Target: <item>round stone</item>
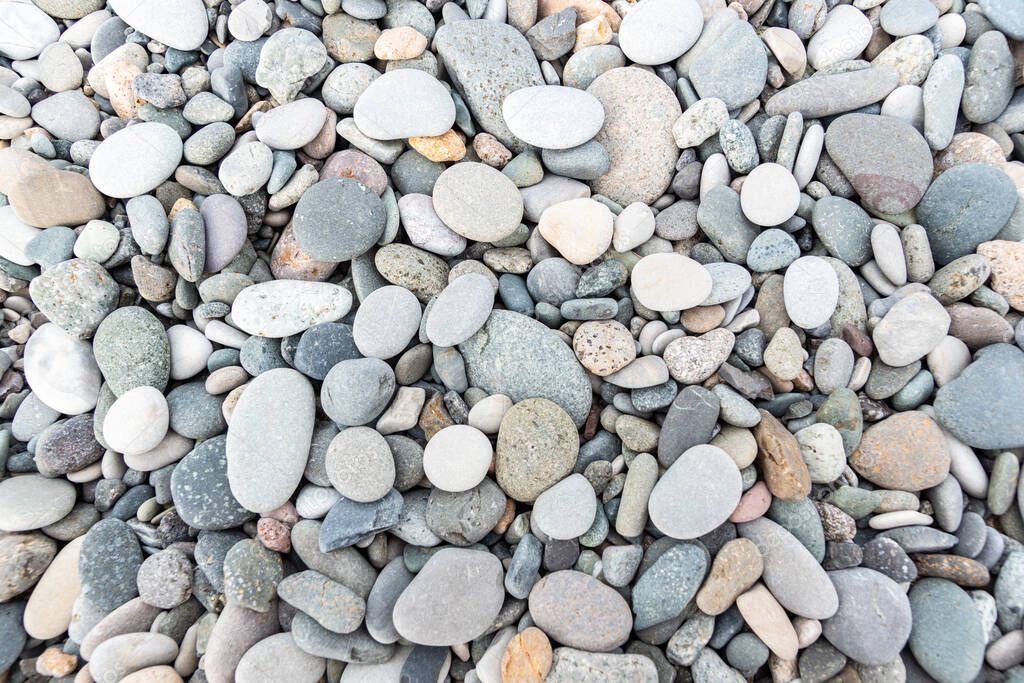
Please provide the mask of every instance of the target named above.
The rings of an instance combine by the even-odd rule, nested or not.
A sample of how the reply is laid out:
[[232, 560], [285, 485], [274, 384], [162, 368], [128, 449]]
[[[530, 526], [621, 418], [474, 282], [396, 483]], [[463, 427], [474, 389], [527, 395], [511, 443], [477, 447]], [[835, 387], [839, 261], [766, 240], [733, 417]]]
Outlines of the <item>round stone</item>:
[[269, 147], [276, 150], [291, 150], [300, 148], [311, 142], [323, 128], [327, 113], [326, 107], [316, 98], [305, 98], [288, 103], [264, 113], [256, 121], [254, 126], [258, 139]]
[[732, 458], [719, 447], [708, 445], [699, 445], [691, 448], [678, 457], [660, 478], [651, 493], [648, 506], [651, 522], [663, 533], [672, 538], [683, 539], [697, 538], [713, 530], [727, 520], [739, 502], [742, 492], [742, 484], [740, 472]]
[[188, 600], [192, 592], [193, 567], [186, 554], [176, 549], [167, 549], [150, 556], [144, 560], [138, 571], [136, 579], [140, 597], [147, 605], [164, 609], [172, 609]]
[[27, 60], [37, 56], [44, 48], [57, 41], [60, 35], [60, 29], [54, 20], [43, 11], [32, 4], [13, 2], [0, 5], [0, 54], [15, 60]]
[[595, 374], [602, 377], [615, 373], [630, 364], [636, 357], [636, 344], [628, 329], [616, 320], [585, 321], [576, 331], [573, 337], [573, 350], [583, 366]]
[[232, 195], [242, 197], [255, 193], [266, 185], [271, 176], [273, 168], [273, 152], [268, 146], [257, 140], [238, 145], [220, 161], [217, 176], [225, 189]]
[[432, 195], [436, 213], [450, 229], [468, 239], [483, 242], [496, 242], [509, 236], [518, 228], [523, 216], [523, 200], [518, 188], [509, 178], [496, 169], [478, 162], [463, 162], [452, 165], [437, 178]]
[[740, 195], [741, 208], [745, 216], [755, 224], [763, 226], [774, 226], [785, 222], [795, 214], [800, 203], [800, 189], [792, 173], [784, 167], [774, 163], [765, 163], [756, 167], [744, 180]]
[[266, 30], [271, 27], [273, 16], [273, 10], [262, 0], [242, 0], [244, 1], [233, 7], [228, 17], [228, 29], [233, 37], [240, 41], [254, 41], [260, 38]]
[[542, 237], [571, 263], [578, 265], [588, 264], [600, 257], [611, 245], [613, 234], [614, 216], [607, 206], [590, 198], [577, 198], [557, 203], [546, 208], [541, 215], [537, 227]]
[[677, 253], [659, 253], [645, 256], [634, 265], [631, 275], [631, 289], [640, 304], [654, 311], [679, 311], [699, 306], [711, 293], [713, 284], [712, 277], [705, 267], [696, 261]]
[[577, 460], [579, 448], [579, 434], [569, 415], [555, 403], [542, 398], [528, 398], [508, 408], [501, 420], [496, 446], [495, 471], [497, 482], [508, 495], [521, 502], [532, 502], [544, 491], [572, 472]]
[[783, 286], [783, 294], [786, 312], [794, 324], [805, 329], [814, 329], [828, 322], [836, 310], [839, 300], [839, 281], [836, 272], [828, 262], [817, 256], [804, 256], [793, 262], [786, 270]]
[[244, 210], [238, 200], [226, 194], [216, 194], [206, 197], [200, 208], [200, 213], [203, 220], [205, 236], [205, 272], [212, 273], [218, 272], [230, 263], [239, 253], [245, 243], [248, 227]]
[[320, 398], [324, 412], [339, 425], [352, 426], [364, 425], [377, 417], [390, 402], [396, 388], [395, 375], [391, 367], [382, 360], [374, 358], [359, 358], [339, 362], [328, 373], [321, 388]]
[[[456, 108], [448, 89], [432, 75], [418, 69], [397, 69], [372, 80], [355, 101], [354, 116], [356, 125], [363, 134], [378, 140], [396, 140], [420, 136], [432, 137], [441, 135], [451, 129], [456, 117]], [[415, 102], [415, 107], [406, 105]]]
[[597, 99], [583, 90], [559, 85], [538, 85], [514, 91], [506, 96], [502, 104], [502, 112], [505, 122], [516, 137], [531, 145], [544, 149], [561, 150], [578, 146], [593, 138], [601, 128], [604, 121], [604, 109]]
[[190, 526], [202, 530], [219, 530], [233, 528], [252, 518], [254, 514], [242, 506], [231, 492], [227, 474], [226, 437], [222, 435], [205, 440], [183, 458], [174, 468], [170, 483], [170, 496], [182, 520]]
[[9, 477], [0, 483], [0, 530], [7, 532], [28, 531], [45, 527], [58, 521], [72, 511], [76, 497], [76, 488], [65, 479], [48, 478], [35, 474], [19, 476]]
[[928, 292], [916, 292], [898, 301], [874, 328], [872, 338], [881, 360], [888, 365], [894, 367], [903, 367], [923, 358], [939, 346], [946, 336], [951, 320], [947, 310]]
[[154, 122], [145, 122], [126, 127], [107, 138], [94, 150], [89, 162], [89, 177], [98, 190], [108, 196], [116, 198], [129, 198], [144, 194], [152, 190], [173, 174], [181, 159], [183, 148], [182, 140], [172, 128], [162, 123]]
[[828, 573], [829, 577], [836, 589], [839, 599], [839, 608], [834, 616], [822, 622], [822, 634], [841, 652], [863, 665], [874, 666], [885, 664], [898, 657], [911, 633], [911, 607], [906, 595], [892, 579], [874, 570], [858, 567]]
[[205, 7], [201, 0], [184, 0], [179, 4], [171, 6], [157, 0], [110, 0], [109, 5], [111, 10], [133, 28], [169, 47], [184, 51], [197, 50], [206, 39], [210, 29]]
[[849, 457], [849, 463], [857, 473], [879, 486], [895, 490], [918, 491], [934, 487], [941, 483], [949, 472], [950, 464], [950, 455], [943, 432], [930, 416], [918, 411], [909, 411], [895, 414], [874, 424], [865, 431], [858, 447]]
[[424, 473], [433, 486], [443, 491], [456, 492], [466, 491], [475, 487], [485, 478], [492, 461], [493, 453], [490, 442], [486, 435], [477, 429], [467, 425], [452, 425], [439, 430], [426, 444], [423, 455], [423, 463]]
[[383, 498], [391, 489], [395, 481], [395, 465], [391, 450], [383, 436], [369, 427], [351, 427], [340, 432], [331, 442], [327, 452], [326, 469], [331, 484], [337, 491], [350, 500], [360, 503], [369, 503]]
[[29, 290], [32, 300], [51, 322], [58, 325], [71, 335], [82, 338], [90, 338], [104, 318], [116, 308], [119, 291], [117, 284], [105, 269], [95, 261], [84, 259], [69, 259], [48, 268], [31, 281]]
[[[295, 236], [303, 251], [315, 259], [325, 261], [341, 261], [353, 259], [369, 250], [380, 238], [383, 233], [386, 221], [386, 211], [383, 203], [375, 193], [360, 182], [347, 178], [331, 178], [317, 183], [303, 193], [295, 209], [293, 223]], [[337, 207], [346, 207], [346, 211], [339, 211]]]
[[417, 333], [420, 325], [421, 311], [420, 305], [414, 294], [403, 287], [388, 285], [375, 290], [363, 300], [355, 315], [352, 328], [354, 343], [363, 356], [385, 359], [391, 358], [402, 352]]
[[648, 65], [665, 64], [683, 55], [698, 39], [704, 24], [704, 18], [700, 8], [694, 0], [644, 0], [630, 8], [622, 22], [619, 31], [619, 45], [625, 55], [634, 63]]
[[125, 392], [109, 407], [103, 422], [103, 439], [113, 451], [127, 455], [144, 453], [156, 447], [166, 437], [169, 421], [168, 404], [162, 392], [152, 386], [140, 386]]
[[824, 23], [813, 35], [807, 46], [808, 61], [817, 71], [839, 62], [857, 57], [868, 45], [872, 35], [872, 24], [865, 14], [855, 7], [847, 5], [835, 7], [827, 13]]
[[531, 515], [531, 524], [535, 525], [542, 533], [555, 540], [569, 540], [578, 538], [588, 531], [594, 523], [594, 518], [597, 511], [597, 500], [592, 486], [587, 478], [577, 473], [569, 476], [547, 489], [536, 498]]
[[[629, 605], [617, 591], [585, 573], [572, 570], [551, 572], [535, 584], [529, 595], [529, 612], [536, 625], [554, 640], [569, 647], [595, 652], [610, 651], [626, 642], [632, 630], [633, 620]], [[643, 675], [634, 680], [650, 680]], [[622, 680], [633, 680], [628, 674]], [[603, 667], [595, 667], [604, 672]]]
[[846, 465], [846, 457], [841, 436], [836, 428], [829, 424], [823, 422], [808, 426], [796, 432], [795, 437], [799, 443], [802, 457], [808, 468], [812, 483], [824, 484], [833, 482], [841, 475]]

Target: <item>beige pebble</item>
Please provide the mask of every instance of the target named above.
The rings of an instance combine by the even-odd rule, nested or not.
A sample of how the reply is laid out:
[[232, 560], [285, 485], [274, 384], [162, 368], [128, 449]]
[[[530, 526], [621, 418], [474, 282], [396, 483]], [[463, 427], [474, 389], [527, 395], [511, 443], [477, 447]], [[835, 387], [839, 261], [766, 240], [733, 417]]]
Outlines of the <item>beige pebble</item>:
[[84, 535], [68, 543], [56, 556], [31, 593], [25, 608], [23, 620], [26, 633], [34, 638], [45, 640], [58, 637], [66, 632], [71, 620], [73, 604], [81, 592], [81, 588], [78, 570], [78, 561], [81, 547], [85, 539]]
[[438, 136], [420, 136], [408, 138], [408, 142], [411, 147], [425, 157], [436, 162], [458, 161], [464, 158], [466, 154], [466, 147], [463, 137], [453, 129]]
[[427, 38], [410, 26], [402, 26], [383, 30], [374, 44], [374, 54], [378, 59], [391, 61], [395, 60], [410, 59], [420, 56], [426, 48], [428, 43]]

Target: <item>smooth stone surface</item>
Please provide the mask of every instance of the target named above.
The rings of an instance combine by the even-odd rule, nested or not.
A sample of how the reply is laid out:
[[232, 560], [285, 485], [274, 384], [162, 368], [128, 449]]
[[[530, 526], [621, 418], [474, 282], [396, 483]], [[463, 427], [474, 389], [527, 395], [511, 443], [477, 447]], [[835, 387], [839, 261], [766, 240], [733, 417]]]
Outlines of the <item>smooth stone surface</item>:
[[643, 257], [633, 268], [631, 275], [632, 290], [641, 304], [655, 311], [676, 311], [688, 309], [702, 304], [712, 292], [713, 281], [711, 275], [706, 268], [694, 260], [679, 254], [653, 254]]
[[698, 444], [680, 455], [658, 481], [651, 493], [648, 508], [651, 521], [659, 530], [668, 536], [679, 539], [694, 539], [712, 531], [726, 520], [739, 502], [742, 489], [740, 473], [734, 461], [720, 447]]
[[892, 367], [903, 367], [926, 356], [942, 342], [949, 328], [950, 316], [938, 301], [928, 293], [915, 293], [902, 299], [891, 308], [874, 329], [872, 337], [881, 360]]
[[970, 681], [980, 672], [983, 660], [986, 637], [982, 629], [980, 617], [969, 595], [953, 583], [944, 579], [925, 578], [916, 583], [909, 593], [909, 598], [913, 621], [909, 642], [910, 650], [923, 669], [938, 680], [951, 681]]
[[529, 611], [536, 624], [553, 639], [564, 644], [594, 652], [610, 651], [624, 643], [632, 630], [633, 620], [628, 604], [616, 591], [584, 573], [570, 570], [552, 572], [544, 577], [533, 587], [529, 597]]
[[440, 430], [427, 442], [423, 454], [423, 465], [424, 473], [434, 487], [444, 491], [455, 492], [466, 491], [475, 487], [483, 481], [491, 464], [493, 453], [489, 440], [482, 432], [468, 425], [451, 425]]
[[394, 625], [400, 635], [411, 642], [423, 645], [446, 646], [470, 641], [482, 634], [498, 615], [504, 597], [503, 572], [500, 562], [490, 553], [470, 549], [446, 548], [433, 554], [395, 603], [393, 617]]
[[200, 0], [187, 0], [172, 8], [156, 0], [112, 0], [109, 8], [131, 26], [140, 32], [173, 48], [185, 51], [193, 50], [199, 47], [206, 38], [209, 28], [208, 21], [204, 6]]
[[337, 321], [348, 313], [352, 305], [352, 295], [346, 288], [327, 283], [289, 280], [279, 280], [259, 283], [246, 288], [236, 296], [232, 306], [232, 321], [247, 333], [264, 337], [278, 338], [300, 333], [320, 323]]
[[514, 312], [494, 310], [481, 330], [459, 346], [464, 359], [470, 384], [490, 393], [500, 393], [508, 396], [514, 401], [535, 397], [547, 398], [564, 409], [576, 425], [582, 424], [590, 408], [592, 398], [590, 385], [583, 370], [572, 351], [555, 335], [541, 323]]
[[233, 411], [227, 434], [226, 453], [228, 466], [227, 473], [232, 493], [242, 506], [255, 512], [264, 513], [276, 509], [291, 497], [301, 480], [306, 464], [314, 423], [314, 395], [310, 383], [297, 371], [281, 368], [265, 372], [249, 383]]
[[912, 622], [910, 602], [895, 581], [881, 573], [865, 568], [852, 568], [828, 573], [839, 597], [839, 608], [834, 616], [822, 622], [822, 634], [839, 650], [856, 661], [869, 666], [883, 665], [897, 657], [909, 638]]
[[823, 258], [812, 256], [805, 256], [796, 260], [787, 268], [783, 285], [783, 295], [787, 314], [794, 324], [805, 329], [813, 329], [826, 323], [833, 316], [839, 301], [840, 290], [838, 277], [834, 269]]
[[363, 300], [355, 315], [352, 327], [353, 340], [357, 348], [363, 356], [385, 359], [389, 359], [401, 353], [416, 334], [420, 326], [421, 307], [415, 296], [408, 290], [402, 287], [390, 285], [375, 290]]
[[582, 474], [573, 474], [542, 492], [534, 502], [531, 521], [545, 535], [556, 540], [568, 540], [577, 538], [587, 531], [593, 523], [597, 508], [597, 501], [591, 483]]
[[1021, 404], [1021, 385], [1015, 379], [1024, 368], [1024, 352], [1012, 345], [998, 344], [986, 348], [978, 353], [974, 362], [967, 366], [957, 378], [939, 388], [934, 401], [936, 420], [959, 440], [976, 448], [1015, 448], [1024, 441], [1019, 412]]
[[49, 323], [39, 328], [30, 338], [24, 353], [25, 380], [39, 400], [52, 409], [67, 415], [76, 415], [90, 411], [95, 407], [99, 395], [102, 378], [90, 344], [74, 338], [55, 324]]
[[[397, 69], [372, 80], [355, 101], [354, 110], [355, 123], [364, 134], [379, 140], [395, 140], [418, 136], [438, 136], [450, 129], [456, 118], [456, 109], [448, 90], [433, 76], [417, 69]], [[398, 101], [415, 102], [414, 107], [394, 106]]]
[[594, 139], [606, 148], [611, 159], [611, 167], [608, 173], [590, 183], [594, 192], [602, 194], [624, 206], [637, 201], [650, 204], [667, 189], [671, 181], [679, 151], [672, 134], [672, 126], [681, 113], [679, 102], [668, 86], [653, 74], [630, 67], [612, 69], [601, 74], [587, 87], [587, 92], [598, 100], [605, 109], [604, 124]]
[[578, 146], [593, 138], [601, 128], [604, 121], [604, 110], [601, 103], [593, 96], [582, 90], [558, 85], [540, 85], [520, 89], [507, 94], [502, 104], [502, 115], [506, 124], [515, 136], [527, 144], [546, 149], [561, 150]]
[[89, 162], [90, 179], [99, 191], [108, 196], [118, 198], [129, 198], [147, 193], [171, 176], [181, 160], [183, 145], [180, 137], [169, 126], [155, 122], [144, 122], [122, 129], [103, 141], [94, 151]]
[[27, 531], [42, 528], [60, 520], [69, 513], [74, 505], [76, 492], [74, 486], [65, 480], [48, 478], [34, 474], [12, 477], [0, 482], [0, 530], [8, 532]]
[[[328, 178], [317, 183], [303, 193], [295, 208], [293, 224], [296, 239], [300, 247], [313, 258], [324, 261], [342, 261], [352, 259], [366, 252], [380, 239], [385, 226], [386, 218], [384, 205], [375, 192], [362, 183], [349, 178]], [[340, 212], [335, 209], [339, 205], [348, 207], [348, 211]]]
[[200, 443], [176, 465], [171, 477], [170, 493], [179, 515], [190, 526], [203, 530], [214, 530], [229, 529], [251, 519], [254, 515], [240, 504], [231, 491], [227, 473], [226, 436], [217, 436]]
[[512, 180], [494, 168], [478, 162], [462, 162], [449, 167], [438, 177], [433, 189], [433, 208], [443, 222], [456, 233], [468, 239], [485, 242], [494, 242], [505, 238], [517, 229], [523, 216], [523, 199]]
[[697, 3], [691, 0], [676, 3], [669, 0], [646, 0], [633, 7], [623, 20], [619, 30], [619, 45], [626, 56], [634, 63], [648, 65], [665, 64], [681, 56], [697, 41], [704, 23], [704, 18]]

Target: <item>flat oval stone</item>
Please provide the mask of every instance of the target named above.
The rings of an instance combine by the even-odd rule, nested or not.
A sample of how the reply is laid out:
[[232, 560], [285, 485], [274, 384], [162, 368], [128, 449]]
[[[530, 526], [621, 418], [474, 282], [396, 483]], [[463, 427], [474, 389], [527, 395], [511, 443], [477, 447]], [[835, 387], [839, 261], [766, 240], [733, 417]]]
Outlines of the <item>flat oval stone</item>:
[[619, 28], [619, 45], [625, 55], [634, 63], [648, 65], [665, 64], [683, 55], [698, 39], [704, 24], [704, 18], [697, 3], [692, 0], [677, 2], [673, 0], [645, 0], [630, 8]]
[[[378, 140], [395, 140], [418, 136], [438, 136], [450, 130], [456, 118], [456, 108], [448, 89], [432, 75], [418, 69], [399, 69], [385, 73], [371, 81], [355, 102], [354, 115], [356, 125], [365, 135]], [[405, 106], [413, 101], [416, 106]]]
[[[365, 185], [349, 178], [330, 178], [317, 183], [303, 193], [296, 206], [293, 219], [294, 233], [300, 247], [314, 259], [325, 261], [342, 261], [352, 259], [365, 253], [381, 238], [386, 222], [386, 210], [378, 195]], [[345, 211], [338, 211], [339, 206], [347, 207]]]
[[476, 273], [469, 273], [455, 279], [444, 289], [431, 306], [425, 329], [426, 337], [437, 346], [455, 346], [467, 340], [483, 326], [493, 309], [494, 291], [490, 281], [484, 276]]
[[757, 225], [772, 226], [781, 224], [793, 217], [800, 203], [800, 189], [792, 173], [784, 167], [773, 163], [764, 163], [759, 165], [750, 172], [743, 184], [740, 195], [741, 208], [745, 216]]
[[445, 646], [468, 642], [482, 635], [498, 616], [504, 599], [503, 570], [500, 561], [487, 551], [457, 548], [444, 548], [433, 554], [395, 603], [392, 618], [398, 633], [408, 641], [422, 645]]
[[58, 40], [60, 33], [58, 26], [51, 17], [34, 5], [23, 3], [6, 3], [0, 6], [0, 53], [12, 59], [25, 60], [35, 57], [45, 48]]
[[951, 320], [944, 307], [928, 292], [917, 292], [898, 301], [876, 326], [872, 333], [872, 338], [882, 361], [893, 367], [903, 367], [923, 358], [936, 348], [945, 339]]
[[672, 538], [681, 539], [698, 538], [714, 530], [728, 519], [739, 502], [742, 492], [742, 483], [739, 469], [727, 453], [718, 447], [710, 445], [696, 445], [680, 455], [664, 473], [652, 490], [648, 505], [651, 522], [663, 533]]
[[629, 606], [618, 592], [585, 573], [572, 570], [563, 570], [548, 574], [535, 584], [529, 595], [529, 612], [534, 621], [550, 638], [568, 646], [596, 652], [612, 650], [625, 643], [633, 627], [633, 619]]
[[518, 501], [532, 502], [544, 491], [561, 480], [572, 471], [576, 463], [579, 449], [579, 435], [569, 415], [557, 405], [543, 398], [528, 398], [508, 408], [501, 419], [495, 451], [495, 475], [498, 483], [507, 494]]
[[377, 358], [358, 358], [339, 362], [328, 373], [321, 388], [320, 398], [324, 412], [339, 425], [356, 426], [365, 424], [378, 416], [390, 402], [396, 386], [394, 372], [388, 364]]
[[234, 679], [239, 683], [257, 683], [268, 678], [278, 681], [293, 683], [316, 683], [324, 673], [326, 663], [324, 658], [308, 654], [299, 647], [290, 633], [279, 633], [263, 639], [245, 651], [238, 663]]
[[207, 196], [200, 208], [200, 213], [203, 220], [205, 235], [205, 272], [214, 273], [219, 271], [229, 264], [241, 251], [247, 236], [247, 219], [242, 205], [233, 196], [222, 194]]
[[612, 161], [609, 172], [591, 182], [592, 189], [624, 206], [638, 201], [649, 205], [663, 194], [671, 182], [679, 154], [672, 132], [672, 126], [681, 113], [679, 102], [670, 88], [657, 76], [635, 67], [613, 68], [598, 76], [586, 90], [604, 106], [605, 123], [593, 139], [605, 147]]
[[986, 637], [978, 610], [970, 595], [951, 581], [933, 578], [923, 578], [915, 584], [909, 594], [913, 623], [908, 646], [915, 659], [928, 674], [940, 681], [971, 681], [981, 672], [985, 652]]
[[231, 491], [227, 475], [226, 436], [220, 435], [204, 441], [198, 445], [175, 466], [170, 480], [170, 495], [180, 516], [189, 526], [202, 530], [219, 530], [233, 528], [254, 517], [254, 513], [246, 509], [240, 504]]
[[75, 486], [65, 479], [53, 479], [34, 474], [10, 477], [0, 483], [0, 530], [7, 532], [27, 531], [42, 528], [60, 520], [69, 513], [74, 505], [76, 494]]
[[232, 304], [232, 322], [247, 333], [263, 337], [280, 338], [300, 333], [321, 323], [335, 321], [345, 316], [352, 307], [352, 294], [343, 287], [328, 283], [292, 280], [276, 280], [256, 284], [242, 290]]
[[269, 147], [276, 150], [287, 150], [298, 149], [311, 142], [323, 128], [327, 113], [326, 107], [316, 98], [305, 98], [288, 103], [264, 113], [256, 122], [254, 126], [258, 139]]
[[899, 78], [895, 68], [887, 65], [881, 65], [842, 73], [816, 74], [814, 78], [806, 78], [776, 93], [765, 105], [765, 112], [771, 116], [784, 115], [798, 111], [807, 119], [845, 113], [882, 100], [899, 86]]
[[[828, 126], [825, 136], [825, 146], [829, 155], [853, 186], [866, 206], [875, 211], [886, 214], [899, 214], [914, 208], [921, 200], [929, 186], [934, 168], [928, 144], [919, 132], [907, 122], [894, 117], [855, 113], [839, 117]], [[879, 140], [886, 140], [886, 145], [878, 145]]]
[[730, 110], [738, 108], [756, 99], [765, 86], [768, 70], [767, 54], [759, 37], [753, 26], [745, 21], [733, 21], [727, 29], [694, 59], [689, 68], [689, 76], [697, 93], [702, 98], [717, 98], [723, 101]]
[[849, 457], [849, 463], [858, 473], [879, 486], [895, 490], [918, 491], [934, 487], [941, 483], [949, 472], [950, 456], [945, 437], [938, 425], [927, 415], [918, 411], [909, 411], [895, 414], [869, 427], [864, 433], [859, 446]]
[[828, 573], [829, 577], [836, 589], [839, 599], [839, 607], [834, 616], [822, 622], [822, 634], [841, 652], [861, 664], [872, 666], [882, 665], [897, 658], [910, 636], [912, 622], [910, 602], [897, 583], [885, 575], [871, 569], [857, 567]]
[[248, 384], [232, 414], [227, 433], [226, 451], [228, 466], [228, 478], [233, 495], [247, 509], [260, 513], [272, 511], [289, 499], [301, 481], [310, 448], [315, 416], [315, 403], [312, 387], [303, 375], [289, 368], [278, 368], [262, 373]]
[[109, 387], [115, 395], [119, 396], [136, 387], [145, 385], [152, 386], [163, 392], [166, 387], [170, 372], [170, 348], [165, 329], [160, 321], [148, 310], [136, 305], [117, 309], [105, 318], [97, 330], [93, 344], [95, 360]]
[[757, 545], [764, 561], [763, 580], [772, 594], [789, 612], [812, 619], [825, 619], [835, 614], [838, 608], [838, 597], [835, 589], [827, 574], [818, 562], [796, 537], [778, 524], [763, 517], [752, 521], [738, 524], [739, 535], [749, 539]]
[[432, 436], [425, 446], [423, 454], [423, 467], [425, 475], [434, 487], [443, 491], [456, 492], [468, 491], [481, 483], [486, 476], [493, 457], [493, 452], [489, 441], [483, 433], [469, 425], [451, 425], [442, 429]]
[[468, 239], [483, 242], [495, 242], [507, 237], [517, 229], [523, 216], [523, 198], [512, 180], [496, 169], [479, 162], [463, 162], [455, 164], [444, 171], [435, 182], [432, 196], [434, 209], [443, 222], [456, 233]]
[[391, 358], [402, 352], [416, 334], [420, 326], [421, 312], [420, 304], [412, 293], [403, 287], [388, 285], [377, 289], [364, 298], [355, 315], [352, 328], [354, 343], [363, 356], [385, 359]]
[[95, 407], [99, 394], [102, 378], [90, 344], [75, 338], [53, 323], [47, 323], [38, 329], [30, 338], [25, 348], [24, 361], [25, 379], [34, 394], [48, 407], [66, 415], [76, 415], [90, 411]]
[[514, 91], [507, 95], [502, 104], [502, 115], [511, 132], [528, 144], [545, 149], [563, 150], [578, 146], [593, 138], [601, 128], [604, 121], [604, 109], [597, 99], [583, 90], [557, 85], [538, 85]]
[[696, 261], [678, 253], [661, 253], [646, 255], [634, 265], [631, 275], [631, 290], [641, 305], [656, 311], [681, 311], [701, 305], [711, 293], [713, 284], [711, 275], [706, 268]]
[[127, 23], [140, 32], [170, 47], [184, 51], [196, 50], [205, 40], [210, 27], [205, 8], [201, 0], [186, 0], [172, 7], [158, 0], [112, 0], [109, 4], [111, 10]]
[[536, 320], [512, 311], [494, 310], [481, 330], [460, 345], [470, 385], [478, 387], [491, 394], [499, 393], [508, 396], [514, 401], [535, 397], [547, 398], [564, 409], [577, 426], [581, 426], [591, 407], [592, 391], [584, 371], [570, 348], [548, 328]]
[[804, 329], [813, 329], [822, 325], [829, 321], [835, 311], [839, 301], [839, 281], [836, 272], [824, 259], [814, 256], [805, 256], [796, 260], [787, 268], [783, 285], [783, 293], [786, 311], [793, 323]]
[[174, 130], [165, 124], [156, 122], [145, 122], [126, 127], [102, 141], [94, 151], [89, 162], [89, 178], [99, 191], [108, 196], [116, 198], [129, 198], [144, 194], [154, 189], [173, 174], [181, 159], [183, 148], [182, 140]]
[[154, 387], [140, 386], [126, 392], [109, 407], [103, 422], [103, 437], [107, 445], [117, 452], [127, 455], [144, 453], [156, 447], [167, 434], [169, 419], [168, 404], [162, 392]]

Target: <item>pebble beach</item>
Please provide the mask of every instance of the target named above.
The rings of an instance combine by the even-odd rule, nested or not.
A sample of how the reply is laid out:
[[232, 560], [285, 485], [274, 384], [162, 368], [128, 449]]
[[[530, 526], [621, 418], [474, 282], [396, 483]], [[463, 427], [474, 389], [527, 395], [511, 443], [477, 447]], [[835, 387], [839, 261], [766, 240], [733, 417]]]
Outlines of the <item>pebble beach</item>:
[[1024, 0], [0, 0], [0, 683], [1024, 683]]

